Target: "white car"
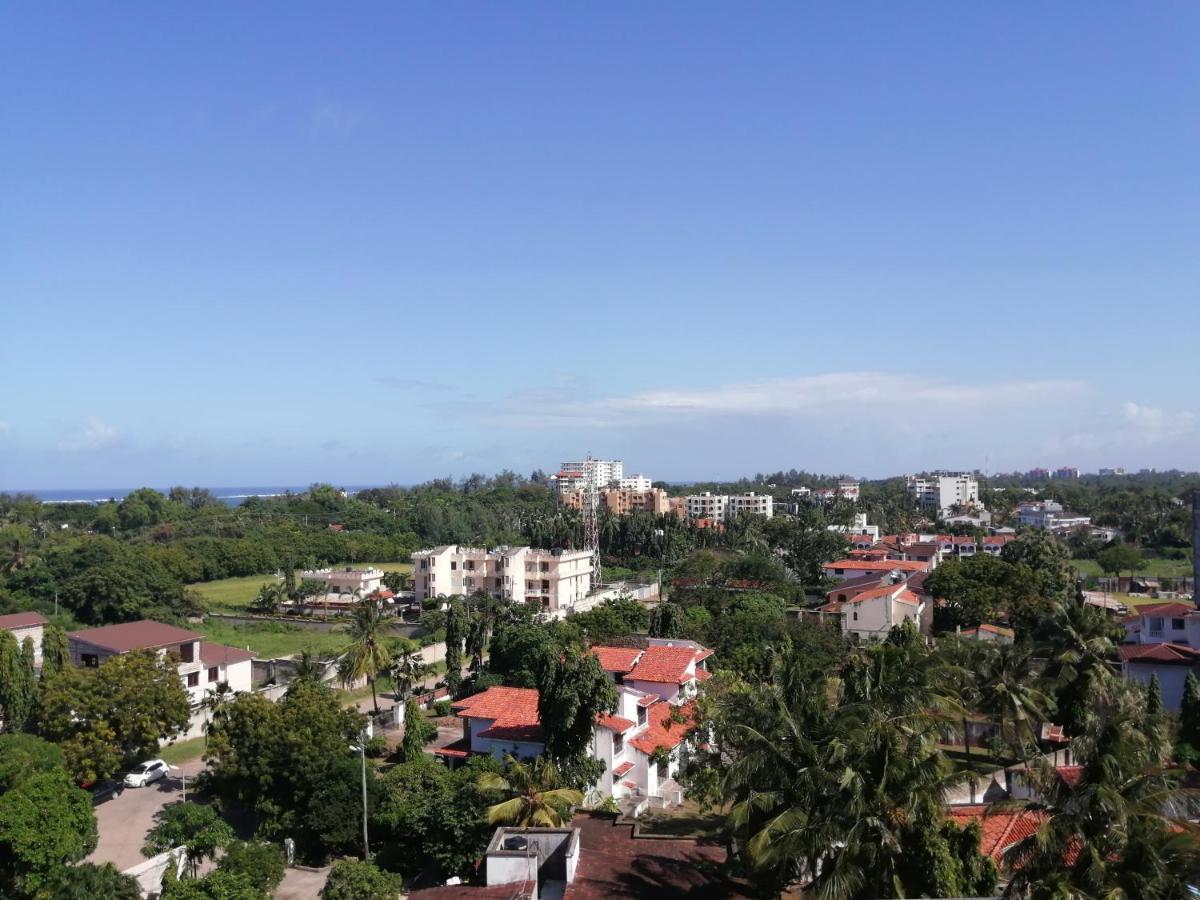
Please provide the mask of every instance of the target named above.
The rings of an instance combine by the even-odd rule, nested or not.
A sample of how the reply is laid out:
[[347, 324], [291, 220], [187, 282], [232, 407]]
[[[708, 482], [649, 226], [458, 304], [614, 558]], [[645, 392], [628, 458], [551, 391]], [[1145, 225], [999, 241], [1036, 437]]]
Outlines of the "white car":
[[138, 764], [124, 777], [124, 784], [128, 787], [141, 787], [163, 778], [168, 774], [169, 767], [162, 759], [155, 759]]

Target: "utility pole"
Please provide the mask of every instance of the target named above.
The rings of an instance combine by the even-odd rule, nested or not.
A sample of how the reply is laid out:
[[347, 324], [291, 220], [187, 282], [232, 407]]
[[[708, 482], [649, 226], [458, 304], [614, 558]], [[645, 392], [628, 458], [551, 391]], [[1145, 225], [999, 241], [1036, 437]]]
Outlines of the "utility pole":
[[361, 785], [362, 789], [363, 821], [362, 819], [364, 862], [370, 862], [370, 856], [368, 830], [368, 807], [367, 780], [365, 758], [366, 731], [360, 737], [359, 749], [362, 767], [362, 780]]

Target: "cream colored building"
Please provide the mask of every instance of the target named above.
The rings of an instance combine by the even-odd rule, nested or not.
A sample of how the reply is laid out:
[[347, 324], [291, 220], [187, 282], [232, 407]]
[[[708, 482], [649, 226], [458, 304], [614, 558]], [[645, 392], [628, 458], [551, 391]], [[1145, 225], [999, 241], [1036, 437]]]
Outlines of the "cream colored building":
[[624, 477], [624, 468], [623, 461], [617, 460], [583, 460], [562, 462], [559, 471], [555, 478], [559, 491], [563, 493], [584, 489], [586, 485], [588, 466], [593, 468], [595, 475], [595, 484], [597, 488], [612, 486], [619, 486]]
[[543, 550], [526, 547], [503, 547], [492, 550], [448, 545], [413, 553], [413, 583], [415, 599], [484, 593], [506, 600], [539, 604], [544, 611], [568, 609], [587, 597], [592, 585], [592, 554], [585, 550]]
[[329, 568], [303, 571], [300, 576], [302, 580], [320, 581], [327, 586], [327, 594], [352, 594], [357, 593], [365, 597], [381, 589], [384, 572], [378, 569], [368, 569], [364, 570], [346, 567], [337, 569]]
[[688, 519], [711, 519], [717, 521], [725, 521], [743, 512], [748, 512], [769, 518], [773, 517], [773, 498], [769, 495], [758, 494], [753, 492], [743, 495], [716, 495], [709, 492], [696, 495], [689, 495], [686, 499], [686, 514]]

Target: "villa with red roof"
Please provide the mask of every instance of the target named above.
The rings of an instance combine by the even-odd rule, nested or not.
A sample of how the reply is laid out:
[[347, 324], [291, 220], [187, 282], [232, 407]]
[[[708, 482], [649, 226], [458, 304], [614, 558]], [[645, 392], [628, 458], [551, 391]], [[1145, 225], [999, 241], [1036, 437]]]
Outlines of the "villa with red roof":
[[113, 657], [139, 651], [148, 651], [160, 656], [173, 652], [178, 658], [178, 671], [192, 707], [191, 722], [185, 738], [196, 737], [202, 735], [209, 712], [204, 705], [204, 699], [222, 683], [235, 693], [251, 691], [253, 652], [204, 641], [201, 635], [190, 630], [150, 620], [131, 622], [75, 631], [68, 634], [68, 649], [71, 661], [78, 666], [96, 667]]
[[[612, 714], [597, 717], [590, 752], [604, 764], [604, 770], [595, 790], [620, 800], [629, 797], [636, 804], [652, 797], [674, 805], [682, 801], [682, 790], [674, 780], [681, 763], [681, 746], [691, 729], [692, 700], [699, 684], [710, 676], [704, 664], [711, 651], [693, 642], [652, 638], [645, 648], [593, 647], [592, 651], [617, 685], [618, 705]], [[435, 752], [449, 762], [475, 754], [532, 758], [544, 752], [543, 735], [538, 712], [539, 692], [534, 689], [496, 686], [454, 703], [454, 710], [463, 721], [463, 738]]]
[[886, 573], [894, 571], [907, 575], [917, 572], [925, 572], [931, 569], [931, 563], [912, 560], [902, 560], [847, 558], [827, 563], [822, 566], [823, 575], [833, 580], [842, 581], [874, 573]]
[[843, 634], [853, 635], [864, 640], [880, 640], [886, 638], [893, 627], [912, 621], [920, 628], [925, 602], [921, 596], [913, 592], [903, 580], [854, 592], [848, 599], [831, 601], [817, 609], [821, 612], [838, 616]]

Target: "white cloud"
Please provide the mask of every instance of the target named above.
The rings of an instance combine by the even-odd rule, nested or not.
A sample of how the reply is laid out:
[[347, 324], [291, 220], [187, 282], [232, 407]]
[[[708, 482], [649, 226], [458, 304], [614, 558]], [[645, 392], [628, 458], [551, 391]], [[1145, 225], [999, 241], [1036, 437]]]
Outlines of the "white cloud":
[[362, 110], [341, 102], [329, 100], [324, 100], [317, 104], [310, 113], [310, 124], [314, 131], [344, 134], [348, 133], [355, 129], [362, 120], [364, 115]]
[[1143, 443], [1153, 444], [1185, 437], [1193, 432], [1195, 425], [1195, 417], [1191, 412], [1167, 413], [1160, 408], [1144, 406], [1133, 402], [1126, 402], [1122, 407], [1122, 413], [1126, 421], [1134, 431], [1134, 436]]
[[61, 449], [74, 452], [99, 449], [111, 445], [117, 441], [119, 434], [117, 428], [92, 415], [86, 419], [79, 427], [64, 437], [60, 444]]

